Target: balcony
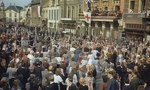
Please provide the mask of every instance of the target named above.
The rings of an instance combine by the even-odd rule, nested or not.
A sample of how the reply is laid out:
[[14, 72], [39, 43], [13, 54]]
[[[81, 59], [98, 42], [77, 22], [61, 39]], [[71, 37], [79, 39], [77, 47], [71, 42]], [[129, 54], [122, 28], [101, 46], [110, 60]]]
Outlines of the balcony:
[[144, 18], [145, 17], [145, 13], [125, 13], [123, 16], [123, 18]]
[[[122, 18], [122, 13], [119, 11], [93, 11], [92, 14], [92, 21], [113, 21], [113, 20]], [[80, 12], [79, 16], [80, 20], [84, 20], [85, 18], [82, 12], [81, 14]]]

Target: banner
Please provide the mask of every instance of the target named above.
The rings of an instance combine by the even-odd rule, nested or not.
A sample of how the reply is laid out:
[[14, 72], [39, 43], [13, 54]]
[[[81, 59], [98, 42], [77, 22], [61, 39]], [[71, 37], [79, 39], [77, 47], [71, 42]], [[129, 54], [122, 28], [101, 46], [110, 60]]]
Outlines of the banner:
[[37, 17], [41, 17], [41, 7], [40, 6], [36, 6], [36, 15]]
[[86, 12], [84, 11], [83, 13], [85, 18], [85, 22], [89, 23], [90, 25], [91, 21], [91, 12]]

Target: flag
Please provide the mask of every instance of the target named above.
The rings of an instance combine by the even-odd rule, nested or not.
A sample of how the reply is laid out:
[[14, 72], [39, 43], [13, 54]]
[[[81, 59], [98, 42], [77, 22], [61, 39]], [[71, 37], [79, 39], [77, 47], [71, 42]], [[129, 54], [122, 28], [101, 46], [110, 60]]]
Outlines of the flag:
[[37, 5], [36, 8], [36, 15], [37, 17], [41, 17], [41, 7]]
[[84, 12], [85, 21], [90, 24], [91, 22], [91, 12], [85, 12], [84, 10], [83, 14]]

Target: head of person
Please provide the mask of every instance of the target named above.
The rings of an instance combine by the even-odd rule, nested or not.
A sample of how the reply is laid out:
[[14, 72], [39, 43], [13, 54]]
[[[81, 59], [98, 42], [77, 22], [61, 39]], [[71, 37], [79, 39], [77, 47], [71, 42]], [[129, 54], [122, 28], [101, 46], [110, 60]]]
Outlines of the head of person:
[[61, 73], [61, 69], [59, 68], [57, 68], [55, 72], [56, 75], [60, 75]]
[[137, 77], [138, 73], [137, 71], [133, 70], [132, 73], [132, 77]]
[[104, 83], [108, 82], [108, 76], [106, 75], [102, 75], [102, 78]]
[[54, 76], [52, 75], [49, 76], [49, 81], [52, 82], [54, 81]]
[[44, 69], [48, 69], [49, 68], [49, 64], [46, 62], [43, 63]]
[[85, 84], [85, 80], [82, 76], [79, 81], [81, 85]]
[[108, 74], [108, 78], [110, 78], [108, 79], [113, 78], [114, 72], [115, 71], [109, 71]]
[[6, 66], [6, 61], [7, 60], [3, 59], [1, 61], [1, 66], [4, 67]]

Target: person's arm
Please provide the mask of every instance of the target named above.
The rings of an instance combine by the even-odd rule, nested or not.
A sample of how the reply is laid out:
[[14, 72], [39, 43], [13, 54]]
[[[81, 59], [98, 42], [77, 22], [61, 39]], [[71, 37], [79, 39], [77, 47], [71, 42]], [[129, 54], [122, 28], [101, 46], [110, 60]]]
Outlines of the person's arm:
[[64, 83], [62, 78], [60, 76], [59, 80], [61, 81], [59, 82], [63, 84], [61, 85], [66, 85], [68, 84]]

